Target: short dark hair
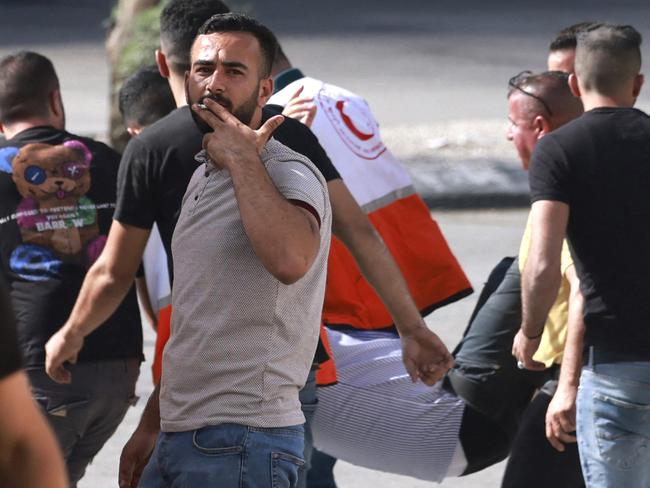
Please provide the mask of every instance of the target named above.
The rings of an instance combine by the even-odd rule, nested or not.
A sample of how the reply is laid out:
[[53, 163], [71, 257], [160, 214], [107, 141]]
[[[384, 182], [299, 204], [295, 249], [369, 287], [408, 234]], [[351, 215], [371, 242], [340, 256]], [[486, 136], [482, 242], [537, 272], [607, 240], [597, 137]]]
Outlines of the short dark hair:
[[528, 116], [533, 117], [538, 114], [544, 113], [558, 124], [562, 124], [580, 115], [583, 110], [581, 101], [572, 94], [568, 83], [569, 73], [558, 71], [547, 71], [539, 73], [533, 73], [529, 71], [525, 71], [509, 79], [508, 87], [508, 98], [518, 91], [528, 97], [531, 103], [527, 105]]
[[0, 123], [11, 123], [36, 116], [45, 116], [48, 112], [48, 96], [55, 90], [59, 89], [59, 81], [52, 62], [43, 55], [28, 51], [23, 51], [3, 58], [0, 62]]
[[135, 123], [141, 127], [150, 125], [176, 108], [172, 92], [166, 79], [162, 77], [156, 66], [149, 66], [137, 71], [124, 81], [119, 93], [119, 109], [126, 125], [130, 126]]
[[251, 17], [241, 14], [228, 13], [224, 14], [214, 15], [204, 23], [198, 31], [198, 35], [203, 35], [215, 33], [232, 32], [244, 32], [252, 34], [257, 40], [260, 46], [262, 55], [262, 63], [259, 77], [264, 78], [270, 76], [277, 49], [278, 43], [274, 34], [270, 29]]
[[160, 16], [160, 29], [161, 47], [167, 59], [169, 68], [180, 75], [191, 68], [190, 55], [192, 45], [199, 29], [211, 16], [230, 12], [228, 6], [219, 0], [171, 0], [163, 9]]
[[577, 37], [580, 32], [588, 31], [602, 24], [600, 22], [588, 21], [582, 21], [584, 22], [577, 23], [567, 27], [558, 32], [554, 39], [551, 42], [549, 46], [549, 51], [555, 51], [569, 49], [575, 49], [577, 44]]
[[578, 34], [578, 42], [576, 52], [575, 69], [576, 75], [584, 88], [588, 90], [594, 90], [602, 94], [610, 94], [639, 74], [641, 63], [641, 54], [640, 47], [642, 40], [641, 34], [632, 26], [625, 25], [602, 24], [595, 28]]

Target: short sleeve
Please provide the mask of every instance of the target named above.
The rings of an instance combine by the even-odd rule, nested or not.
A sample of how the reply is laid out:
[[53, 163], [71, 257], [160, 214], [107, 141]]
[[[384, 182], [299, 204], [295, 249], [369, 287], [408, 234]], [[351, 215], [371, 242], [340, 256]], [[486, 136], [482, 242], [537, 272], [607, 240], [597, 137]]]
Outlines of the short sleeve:
[[[309, 127], [296, 120], [285, 117], [285, 121], [278, 127], [274, 133], [274, 138], [291, 149], [308, 158], [321, 173], [327, 182], [342, 178], [316, 136]], [[281, 113], [282, 107], [277, 105], [266, 105], [263, 118], [267, 119], [271, 116]]]
[[16, 330], [16, 326], [8, 292], [3, 282], [0, 281], [0, 380], [16, 371], [21, 367], [21, 357], [17, 342]]
[[565, 155], [560, 146], [553, 140], [552, 135], [547, 135], [538, 142], [532, 155], [529, 170], [529, 179], [531, 194], [531, 202], [542, 200], [560, 201], [569, 204], [570, 198], [569, 170]]
[[321, 181], [307, 165], [297, 161], [270, 161], [266, 166], [268, 172], [278, 190], [286, 199], [304, 202], [316, 211], [321, 222], [325, 220], [326, 204], [326, 199], [325, 194], [326, 190]]
[[116, 209], [114, 215], [114, 219], [124, 224], [130, 225], [145, 229], [151, 229], [155, 220], [155, 196], [150, 173], [152, 154], [140, 140], [134, 138], [129, 142], [121, 159], [118, 175]]

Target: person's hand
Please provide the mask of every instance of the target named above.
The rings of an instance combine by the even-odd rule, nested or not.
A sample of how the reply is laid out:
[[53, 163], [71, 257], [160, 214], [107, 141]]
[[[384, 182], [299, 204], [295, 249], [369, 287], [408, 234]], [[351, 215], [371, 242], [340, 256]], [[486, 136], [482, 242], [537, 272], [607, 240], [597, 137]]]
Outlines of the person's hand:
[[282, 112], [283, 115], [299, 121], [310, 128], [317, 112], [317, 107], [314, 101], [313, 97], [304, 96], [300, 96], [305, 86], [301, 86], [291, 97], [285, 106]]
[[559, 387], [552, 399], [548, 407], [545, 420], [545, 426], [546, 436], [548, 440], [555, 449], [562, 452], [566, 449], [564, 444], [576, 442], [576, 436], [572, 434], [576, 429], [576, 406], [577, 388], [571, 386], [567, 387]]
[[234, 165], [241, 164], [241, 162], [257, 158], [277, 127], [285, 120], [281, 114], [270, 118], [258, 129], [254, 130], [240, 121], [226, 109], [210, 98], [205, 98], [203, 102], [207, 108], [202, 108], [195, 104], [192, 108], [207, 124], [211, 126], [214, 130], [203, 137], [203, 147], [207, 152], [210, 158], [217, 167], [230, 169]]
[[119, 467], [119, 488], [137, 488], [143, 471], [150, 458], [155, 446], [158, 432], [145, 429], [139, 426], [134, 432], [125, 445], [120, 456]]
[[526, 369], [535, 371], [539, 371], [546, 368], [545, 364], [537, 361], [533, 360], [533, 356], [537, 350], [541, 341], [541, 336], [533, 339], [526, 337], [520, 328], [513, 341], [512, 354], [518, 362], [518, 366], [522, 369]]
[[57, 383], [69, 384], [71, 381], [71, 372], [64, 367], [64, 363], [68, 362], [72, 364], [76, 363], [78, 354], [82, 347], [84, 341], [83, 337], [72, 332], [64, 326], [49, 339], [45, 346], [46, 357], [45, 362], [46, 373]]
[[436, 334], [423, 325], [405, 334], [400, 334], [402, 346], [402, 357], [405, 367], [413, 382], [415, 382], [419, 379], [430, 386], [436, 383], [453, 366], [454, 362], [453, 358], [444, 344]]

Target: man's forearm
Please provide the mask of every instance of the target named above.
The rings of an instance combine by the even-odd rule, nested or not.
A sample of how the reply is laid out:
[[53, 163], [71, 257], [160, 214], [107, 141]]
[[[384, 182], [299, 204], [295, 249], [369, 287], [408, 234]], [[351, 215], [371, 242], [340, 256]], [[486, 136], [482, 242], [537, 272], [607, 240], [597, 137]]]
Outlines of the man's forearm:
[[526, 263], [522, 277], [522, 321], [521, 330], [527, 337], [532, 338], [541, 335], [550, 309], [557, 297], [561, 279], [559, 262], [544, 262], [535, 255], [531, 255]]
[[65, 326], [69, 332], [85, 337], [107, 320], [111, 316], [121, 303], [131, 286], [134, 276], [118, 275], [112, 272], [109, 265], [102, 260], [101, 255], [99, 260], [91, 267], [85, 278], [74, 307]]
[[89, 270], [84, 280], [79, 294], [70, 316], [64, 327], [64, 332], [81, 337], [85, 337], [108, 319], [119, 306], [133, 283], [137, 270], [140, 265], [145, 246], [151, 231], [113, 221], [105, 247], [98, 259]]
[[366, 218], [367, 224], [357, 228], [352, 235], [344, 234], [342, 241], [353, 255], [363, 275], [375, 290], [389, 312], [399, 333], [404, 334], [417, 327], [426, 326], [419, 312], [397, 263], [381, 238]]
[[155, 387], [147, 402], [139, 423], [138, 428], [151, 432], [158, 432], [160, 429], [160, 384], [155, 386]]
[[569, 211], [568, 205], [561, 202], [540, 200], [533, 203], [531, 211], [531, 244], [528, 258], [525, 265], [522, 277], [522, 322], [521, 331], [529, 338], [540, 336], [543, 330], [549, 310], [556, 299], [561, 282], [561, 253], [563, 240], [566, 234]]
[[293, 282], [300, 278], [310, 267], [318, 252], [320, 241], [320, 235], [316, 220], [304, 210], [292, 204], [278, 192], [261, 161], [245, 161], [231, 169], [231, 175], [244, 228], [257, 256], [266, 268], [283, 282]]
[[583, 345], [585, 328], [583, 316], [584, 310], [584, 299], [579, 289], [579, 281], [575, 275], [575, 270], [572, 266], [570, 270], [572, 275], [571, 284], [571, 290], [569, 302], [568, 323], [567, 337], [563, 355], [559, 383], [560, 387], [577, 388], [579, 384], [580, 373], [582, 368], [583, 358]]

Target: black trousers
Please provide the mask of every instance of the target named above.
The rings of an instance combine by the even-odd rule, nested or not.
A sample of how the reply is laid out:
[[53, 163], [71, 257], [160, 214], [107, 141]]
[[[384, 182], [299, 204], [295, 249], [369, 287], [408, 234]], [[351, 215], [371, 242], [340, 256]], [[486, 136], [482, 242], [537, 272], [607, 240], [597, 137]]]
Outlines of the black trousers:
[[552, 396], [544, 391], [540, 391], [527, 408], [520, 427], [514, 440], [502, 483], [502, 488], [580, 488], [585, 486], [581, 470], [578, 452], [577, 443], [567, 444], [564, 452], [560, 452], [554, 449], [545, 437], [545, 415]]

